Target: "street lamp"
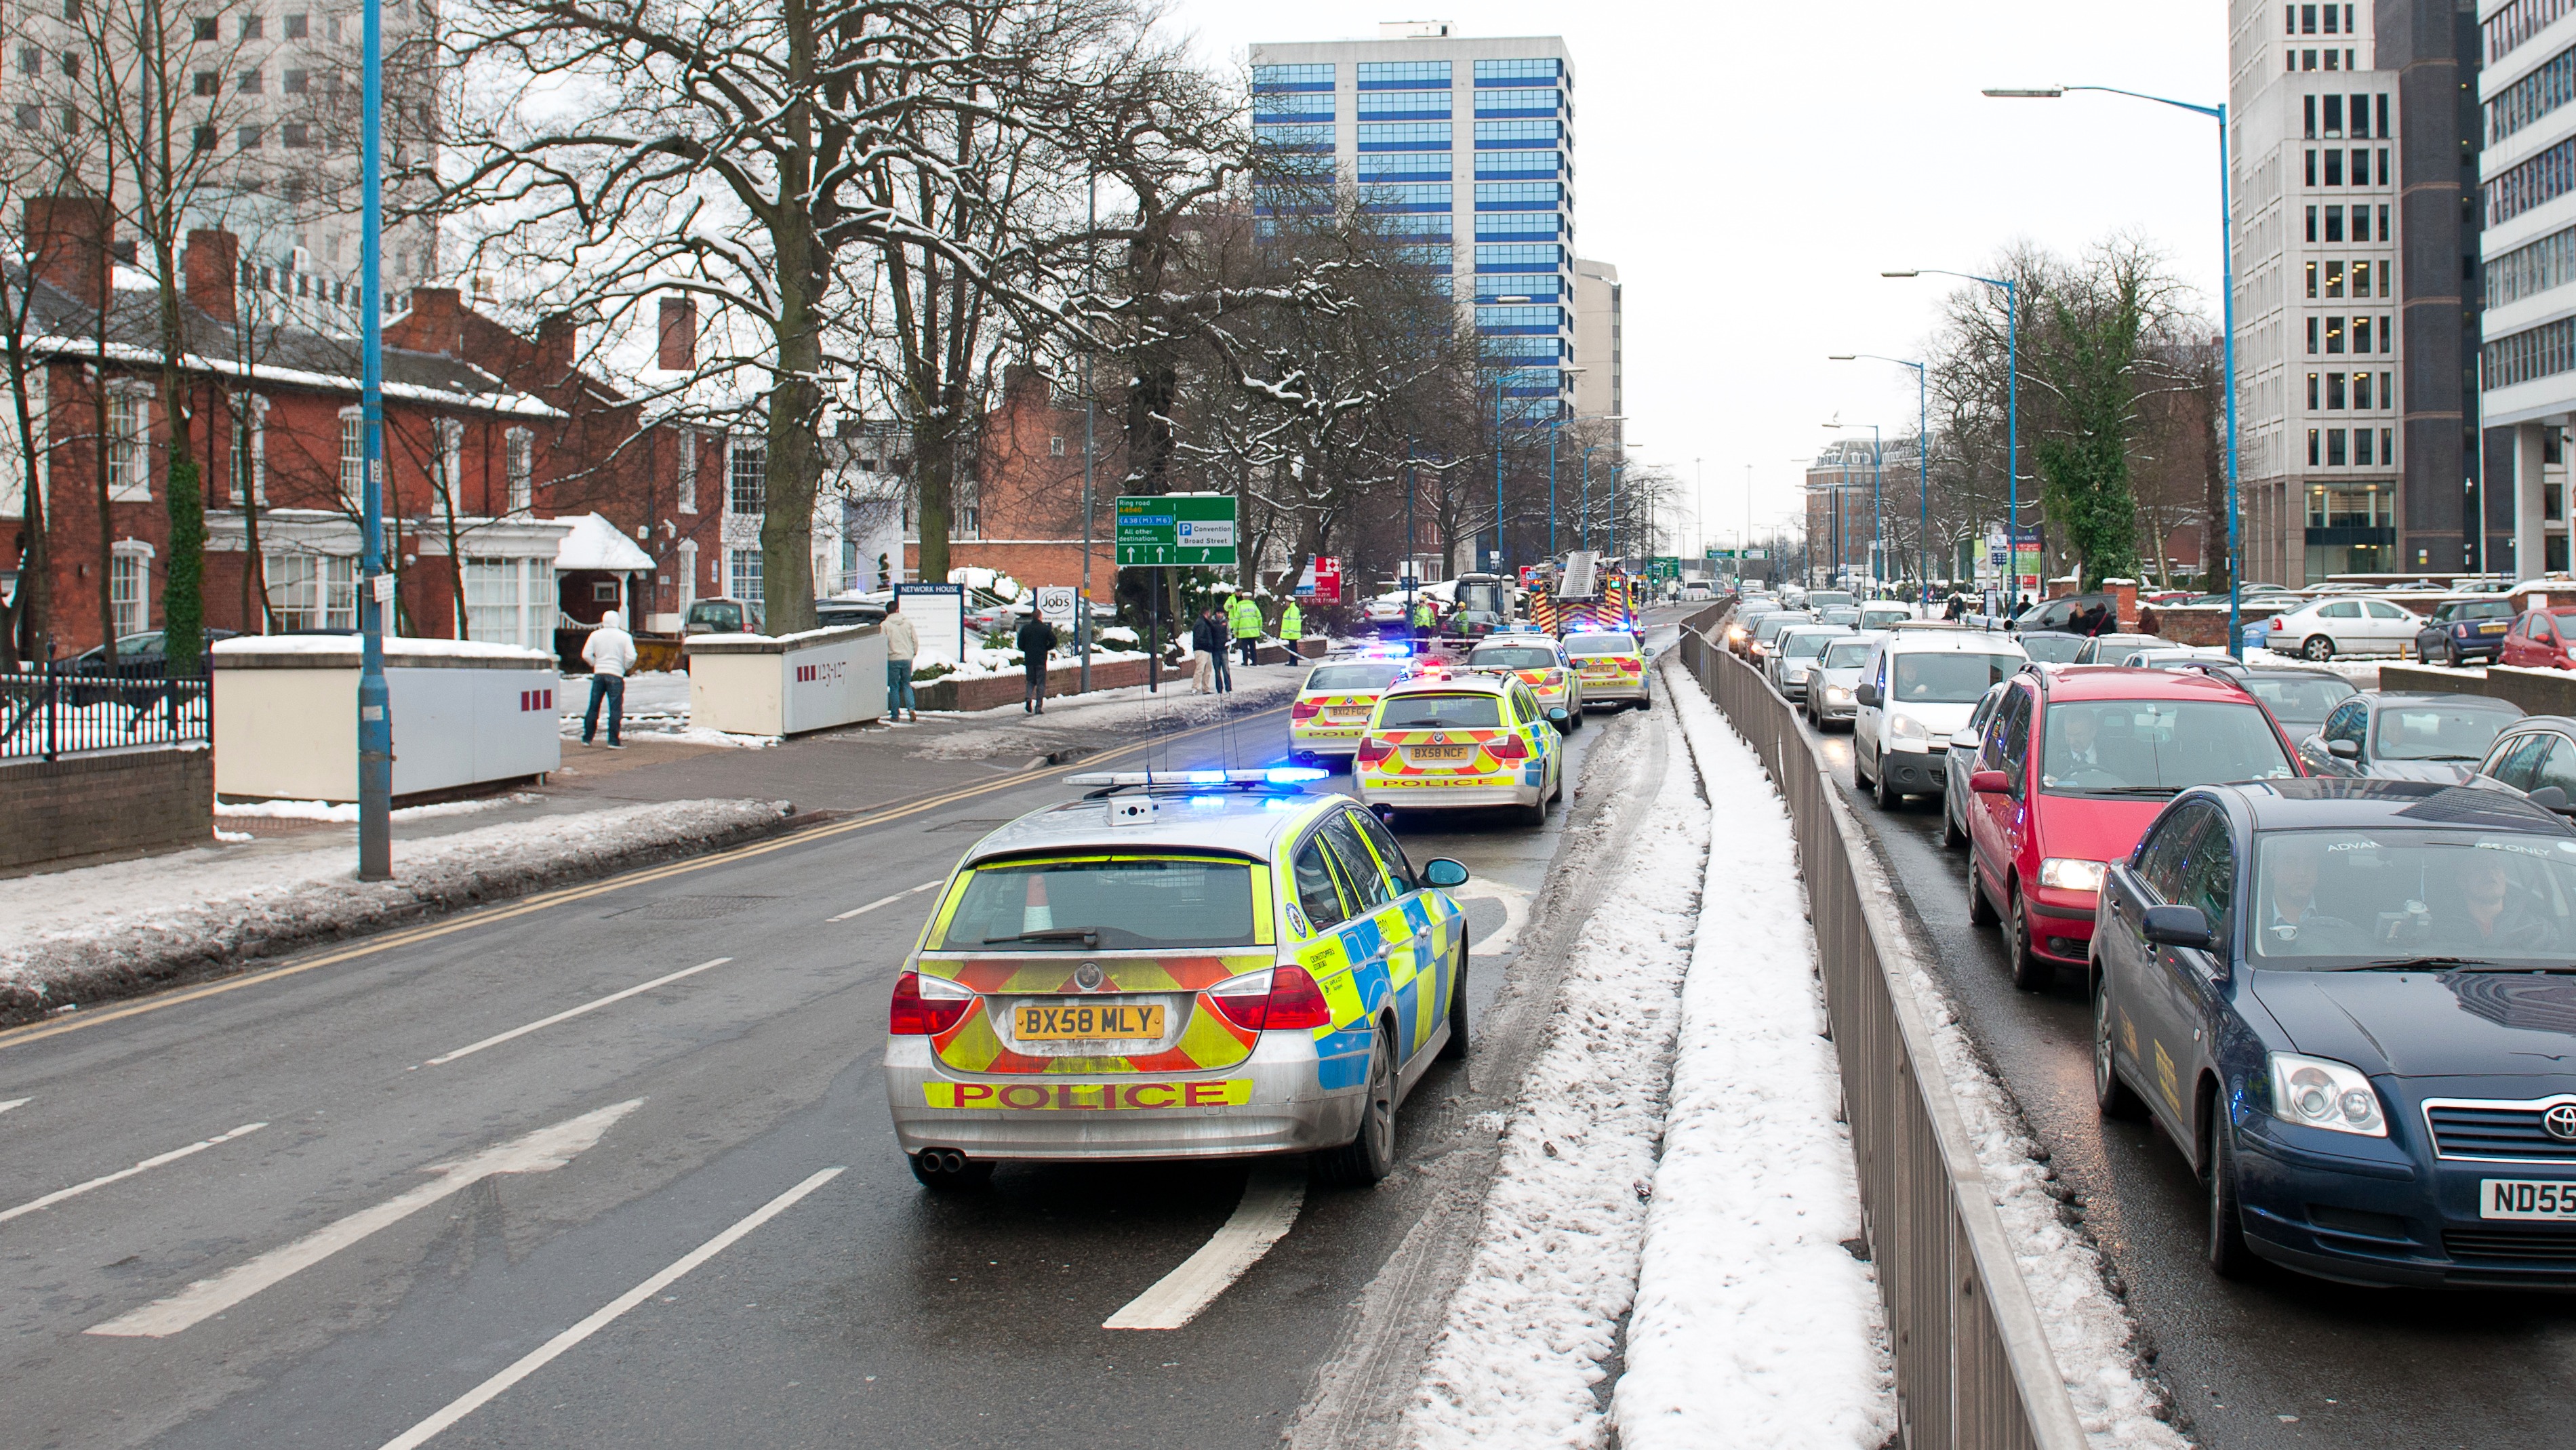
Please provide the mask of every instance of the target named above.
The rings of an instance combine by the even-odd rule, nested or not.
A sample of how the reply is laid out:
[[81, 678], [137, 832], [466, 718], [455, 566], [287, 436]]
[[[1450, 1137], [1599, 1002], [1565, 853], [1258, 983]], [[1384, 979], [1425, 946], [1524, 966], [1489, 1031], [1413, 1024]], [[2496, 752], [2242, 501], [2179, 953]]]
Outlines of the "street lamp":
[[1829, 430], [1854, 429], [1867, 426], [1873, 434], [1873, 532], [1871, 548], [1871, 576], [1874, 584], [1883, 585], [1885, 581], [1884, 545], [1883, 454], [1881, 446], [1879, 425], [1846, 424], [1836, 421], [1822, 425]]
[[[1582, 547], [1585, 551], [1590, 549], [1589, 530], [1590, 523], [1589, 500], [1589, 458], [1592, 453], [1607, 450], [1616, 451], [1636, 447], [1633, 443], [1623, 441], [1588, 446], [1584, 450], [1581, 463], [1582, 483], [1581, 501], [1582, 513]], [[1626, 421], [1623, 414], [1616, 421]]]
[[2020, 531], [2018, 508], [2018, 435], [2017, 412], [2018, 361], [2017, 330], [2017, 281], [1936, 268], [1882, 271], [1883, 278], [1913, 278], [1928, 273], [1951, 276], [2003, 289], [2006, 293], [2008, 314], [2007, 366], [2008, 500], [2005, 604], [2008, 613], [2018, 585], [2018, 543]]
[[2103, 92], [2170, 106], [2210, 118], [2217, 124], [2222, 233], [2222, 342], [2227, 433], [2229, 613], [2228, 650], [2241, 661], [2244, 647], [2241, 626], [2241, 561], [2239, 557], [2239, 474], [2237, 382], [2234, 361], [2233, 231], [2230, 196], [2229, 157], [2226, 105], [2208, 106], [2106, 86], [2064, 85], [2041, 88], [1988, 88], [1982, 93], [1991, 98], [2057, 99], [2072, 91]]
[[362, 428], [364, 439], [360, 578], [356, 612], [362, 647], [357, 707], [359, 838], [359, 880], [391, 880], [390, 824], [393, 747], [388, 686], [384, 670], [384, 610], [392, 577], [384, 572], [383, 486], [382, 239], [382, 0], [364, 0], [362, 38]]
[[[1552, 561], [1557, 553], [1557, 533], [1558, 511], [1556, 494], [1557, 478], [1557, 451], [1560, 431], [1565, 423], [1586, 420], [1561, 416], [1548, 420], [1550, 428], [1549, 483], [1549, 545], [1548, 556]], [[1603, 415], [1593, 421], [1624, 424], [1628, 419], [1626, 415]], [[1587, 462], [1589, 453], [1593, 449], [1587, 449], [1585, 455]], [[1588, 507], [1588, 477], [1586, 496]], [[1583, 371], [1579, 368], [1566, 371]], [[1620, 445], [1595, 445], [1615, 447]]]
[[1915, 370], [1918, 375], [1918, 487], [1920, 515], [1918, 529], [1918, 578], [1924, 606], [1928, 609], [1931, 601], [1928, 563], [1928, 369], [1925, 363], [1872, 354], [1830, 355], [1829, 360], [1846, 361], [1864, 358], [1886, 361]]

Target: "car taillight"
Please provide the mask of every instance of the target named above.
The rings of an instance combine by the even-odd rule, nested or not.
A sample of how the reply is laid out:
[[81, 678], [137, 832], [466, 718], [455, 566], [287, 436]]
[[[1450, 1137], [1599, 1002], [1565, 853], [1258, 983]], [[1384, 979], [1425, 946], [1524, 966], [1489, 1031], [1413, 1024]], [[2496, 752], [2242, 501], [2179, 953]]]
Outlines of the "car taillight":
[[1520, 760], [1528, 758], [1528, 748], [1517, 735], [1506, 735], [1501, 738], [1485, 742], [1484, 748], [1489, 755], [1498, 760]]
[[1285, 965], [1233, 978], [1208, 990], [1209, 1000], [1227, 1020], [1246, 1030], [1309, 1030], [1331, 1023], [1331, 1010], [1314, 979], [1301, 966]]
[[966, 1015], [976, 999], [972, 991], [946, 979], [923, 976], [914, 970], [900, 973], [891, 998], [889, 1030], [892, 1035], [935, 1035], [954, 1027]]
[[1320, 701], [1301, 699], [1292, 702], [1292, 721], [1304, 721], [1316, 715], [1321, 709]]
[[1356, 753], [1358, 762], [1371, 765], [1383, 760], [1393, 753], [1392, 743], [1372, 737], [1364, 737], [1359, 744]]

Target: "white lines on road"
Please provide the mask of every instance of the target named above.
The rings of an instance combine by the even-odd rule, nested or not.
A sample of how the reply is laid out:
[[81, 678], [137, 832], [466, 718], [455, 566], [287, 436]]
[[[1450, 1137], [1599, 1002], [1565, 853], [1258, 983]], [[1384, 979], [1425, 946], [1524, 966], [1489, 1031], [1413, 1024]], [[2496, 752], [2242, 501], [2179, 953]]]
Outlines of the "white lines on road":
[[818, 1171], [686, 1255], [488, 1379], [384, 1445], [381, 1450], [414, 1450], [634, 1308], [709, 1260], [845, 1171], [838, 1166]]
[[1528, 923], [1532, 893], [1528, 890], [1489, 880], [1480, 880], [1467, 888], [1450, 892], [1453, 899], [1462, 903], [1490, 899], [1502, 907], [1505, 918], [1502, 924], [1470, 942], [1471, 949], [1485, 957], [1499, 956], [1511, 950]]
[[1254, 1264], [1293, 1226], [1302, 1205], [1307, 1175], [1303, 1164], [1258, 1163], [1252, 1168], [1236, 1211], [1211, 1239], [1181, 1265], [1106, 1320], [1103, 1329], [1167, 1330], [1183, 1328]]
[[933, 880], [874, 901], [828, 918], [826, 922], [841, 922], [873, 911], [924, 891], [930, 890], [941, 884], [941, 880]]
[[720, 957], [630, 987], [547, 1017], [498, 1034], [429, 1060], [422, 1066], [438, 1066], [467, 1056], [729, 962], [731, 957]]
[[[60, 1202], [181, 1159], [265, 1128], [266, 1123], [248, 1123], [211, 1138], [142, 1160], [130, 1167], [68, 1187], [0, 1212], [0, 1224]], [[29, 1100], [21, 1099], [0, 1105], [0, 1112]]]
[[462, 1161], [426, 1167], [438, 1178], [210, 1278], [192, 1282], [176, 1294], [87, 1329], [87, 1334], [116, 1337], [160, 1337], [174, 1334], [245, 1301], [259, 1292], [490, 1175], [550, 1172], [597, 1143], [610, 1126], [641, 1104], [640, 1098], [593, 1111], [486, 1150]]
[[0, 1114], [8, 1111], [24, 1105], [33, 1099], [25, 1098], [0, 1101]]

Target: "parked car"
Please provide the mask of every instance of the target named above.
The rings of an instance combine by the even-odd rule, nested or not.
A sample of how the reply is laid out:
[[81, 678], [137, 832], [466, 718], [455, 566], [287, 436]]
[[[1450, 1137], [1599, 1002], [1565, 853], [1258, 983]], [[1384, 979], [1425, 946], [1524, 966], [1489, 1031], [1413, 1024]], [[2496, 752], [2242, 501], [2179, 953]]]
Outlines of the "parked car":
[[2456, 667], [2470, 662], [2491, 663], [2497, 658], [2516, 612], [2510, 599], [2483, 597], [2442, 601], [2422, 622], [2416, 634], [2415, 653], [2424, 661]]
[[815, 623], [818, 628], [882, 622], [886, 611], [885, 604], [874, 601], [835, 598], [817, 600], [814, 605]]
[[2117, 664], [2126, 656], [2141, 650], [2173, 647], [2171, 642], [2150, 634], [2122, 632], [2104, 632], [2092, 636], [2077, 652], [2071, 662], [2076, 665]]
[[2116, 631], [2119, 626], [2116, 597], [2107, 593], [2069, 595], [2042, 603], [2017, 618], [2014, 626], [2020, 630], [2039, 630], [2091, 635]]
[[2046, 987], [2059, 969], [2086, 966], [2106, 864], [2125, 859], [2170, 797], [2194, 786], [2301, 775], [2293, 745], [2268, 713], [2235, 681], [2203, 673], [2072, 667], [2055, 673], [2035, 670], [2017, 675], [1983, 734], [1966, 814], [1970, 844], [1967, 878], [1970, 920], [1983, 926], [2003, 922], [2012, 981], [2025, 991]]
[[2259, 1259], [2339, 1281], [2430, 1288], [2566, 1287], [2570, 1233], [2561, 1205], [2576, 1199], [2576, 1155], [2567, 1108], [2576, 1098], [2560, 996], [2576, 931], [2576, 828], [2556, 814], [2508, 794], [2411, 780], [2293, 779], [2189, 790], [2166, 807], [2138, 846], [2108, 867], [2090, 966], [2095, 1099], [2105, 1118], [2154, 1117], [2205, 1186], [2207, 1264], [2221, 1277], [2240, 1277]]
[[1848, 627], [1830, 624], [1797, 626], [1782, 632], [1765, 662], [1766, 672], [1774, 689], [1793, 702], [1804, 701], [1808, 689], [1810, 673], [1830, 640], [1852, 634]]
[[1980, 699], [1967, 725], [1953, 735], [1945, 756], [1945, 787], [1942, 804], [1943, 818], [1942, 843], [1945, 849], [1958, 849], [1968, 843], [1968, 811], [1974, 796], [1969, 784], [1982, 743], [1984, 732], [2002, 702], [2011, 682], [1997, 683]]
[[2317, 599], [2274, 615], [2263, 628], [2268, 649], [2321, 662], [2342, 654], [2403, 654], [2412, 647], [2420, 627], [2417, 615], [2382, 599], [2341, 597]]
[[724, 597], [697, 599], [690, 604], [683, 622], [683, 632], [689, 634], [722, 633], [759, 633], [762, 626], [759, 606]]
[[2571, 633], [2576, 631], [2576, 606], [2556, 606], [2525, 611], [2515, 619], [2503, 642], [2496, 662], [2510, 666], [2565, 669], [2576, 668], [2576, 657], [2571, 657]]
[[2510, 702], [2464, 693], [2398, 692], [2363, 690], [2339, 704], [2315, 734], [2300, 741], [2300, 753], [2308, 773], [2458, 783], [2473, 776], [2500, 732], [2524, 713]]
[[2072, 664], [2090, 640], [2088, 635], [2052, 630], [2022, 630], [2015, 636], [2032, 662], [2047, 665]]
[[1877, 644], [1856, 688], [1853, 747], [1855, 782], [1871, 790], [1880, 809], [1894, 810], [1906, 795], [1927, 795], [1946, 789], [1946, 755], [1950, 739], [1965, 725], [1977, 703], [1994, 684], [2024, 669], [2028, 659], [2009, 636], [1953, 629], [1892, 630]]
[[[168, 676], [163, 630], [155, 629], [118, 636], [115, 663], [111, 676], [104, 647], [94, 647], [52, 667], [55, 672], [83, 678], [68, 686], [67, 697], [71, 705], [86, 706], [117, 698], [137, 708], [167, 693], [138, 684], [111, 684], [107, 681], [156, 681]], [[236, 637], [236, 631], [208, 627], [201, 634], [208, 650], [219, 640]]]
[[1849, 725], [1856, 715], [1855, 688], [1881, 635], [1873, 633], [1857, 633], [1830, 640], [1810, 671], [1804, 705], [1805, 713], [1820, 732], [1831, 730], [1838, 723]]

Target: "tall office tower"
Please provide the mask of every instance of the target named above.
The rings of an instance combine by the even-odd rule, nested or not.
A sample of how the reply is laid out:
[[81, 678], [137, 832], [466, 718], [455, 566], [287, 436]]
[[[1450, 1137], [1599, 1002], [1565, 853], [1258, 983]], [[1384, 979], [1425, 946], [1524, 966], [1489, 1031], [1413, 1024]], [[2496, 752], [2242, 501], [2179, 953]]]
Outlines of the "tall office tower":
[[2576, 102], [2576, 0], [2487, 0], [2479, 5], [2480, 195], [2485, 306], [2481, 404], [2491, 460], [2488, 520], [2511, 516], [2512, 548], [2487, 566], [2527, 576], [2570, 567], [2565, 479], [2566, 430], [2576, 414], [2576, 278]]
[[1573, 176], [1572, 75], [1569, 51], [1556, 37], [1474, 38], [1454, 36], [1446, 21], [1384, 24], [1376, 40], [1254, 44], [1251, 50], [1256, 133], [1282, 151], [1330, 157], [1336, 174], [1415, 241], [1421, 261], [1450, 275], [1455, 297], [1474, 299], [1477, 328], [1502, 366], [1497, 381], [1505, 424], [1532, 425], [1567, 414], [1575, 395]]
[[[1623, 292], [1616, 265], [1589, 259], [1575, 260], [1576, 317], [1573, 342], [1575, 354], [1587, 360], [1574, 383], [1574, 414], [1584, 418], [1624, 418], [1623, 350]], [[1624, 440], [1624, 422], [1610, 424], [1608, 441]]]

